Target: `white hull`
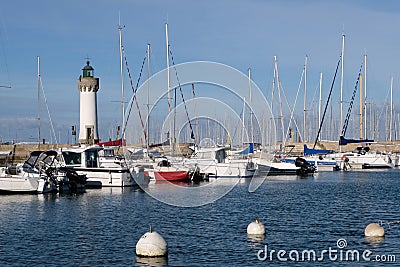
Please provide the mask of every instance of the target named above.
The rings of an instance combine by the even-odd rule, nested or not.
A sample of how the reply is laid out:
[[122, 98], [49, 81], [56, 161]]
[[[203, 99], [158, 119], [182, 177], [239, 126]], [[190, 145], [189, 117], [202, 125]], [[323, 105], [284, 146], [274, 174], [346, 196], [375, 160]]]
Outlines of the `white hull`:
[[136, 167], [134, 168], [129, 168], [124, 159], [118, 158], [113, 154], [113, 150], [108, 149], [95, 145], [96, 146], [69, 148], [67, 149], [62, 149], [61, 153], [66, 167], [76, 171], [77, 173], [86, 175], [87, 179], [87, 188], [100, 187], [129, 187], [139, 185], [145, 185], [149, 183], [144, 174], [143, 168]]
[[385, 168], [394, 168], [394, 164], [391, 159], [390, 155], [383, 153], [372, 153], [370, 152], [365, 154], [361, 154], [350, 152], [345, 153], [340, 153], [330, 154], [326, 156], [333, 159], [338, 163], [338, 164], [342, 170], [357, 169], [364, 169]]
[[38, 190], [39, 183], [39, 179], [37, 177], [33, 177], [11, 176], [1, 176], [0, 179], [0, 191], [8, 192], [25, 193], [36, 193]]
[[[314, 155], [316, 156], [303, 156], [302, 158], [306, 160], [307, 162], [316, 166], [316, 171], [335, 171], [339, 169], [339, 166], [336, 160], [329, 158], [326, 156], [318, 155]], [[280, 159], [280, 160], [287, 163], [290, 163], [294, 165], [296, 158], [297, 157], [287, 157]]]
[[4, 172], [1, 172], [0, 177], [0, 191], [7, 193], [44, 193], [57, 191], [57, 186], [41, 177], [38, 176], [26, 175], [26, 173], [19, 175], [4, 175]]
[[95, 187], [99, 186], [106, 187], [127, 187], [139, 185], [143, 185], [148, 184], [144, 176], [144, 171], [136, 172], [133, 168], [131, 172], [127, 167], [119, 168], [82, 168], [78, 167], [76, 168], [72, 168], [80, 174], [85, 174], [87, 178], [87, 187]]
[[[48, 172], [53, 165], [57, 153], [53, 151], [33, 151], [25, 162], [24, 164], [19, 164], [15, 166], [4, 167], [0, 168], [0, 191], [4, 193], [38, 193], [57, 192], [57, 185], [55, 181], [56, 177], [52, 172]], [[52, 177], [47, 176], [52, 174]]]
[[247, 168], [248, 160], [233, 160], [230, 162], [225, 163], [225, 162], [218, 163], [213, 160], [196, 159], [192, 159], [185, 162], [185, 163], [193, 166], [197, 166], [200, 170], [200, 172], [207, 174], [211, 178], [238, 178], [251, 177], [255, 174], [256, 168], [252, 169], [251, 170]]

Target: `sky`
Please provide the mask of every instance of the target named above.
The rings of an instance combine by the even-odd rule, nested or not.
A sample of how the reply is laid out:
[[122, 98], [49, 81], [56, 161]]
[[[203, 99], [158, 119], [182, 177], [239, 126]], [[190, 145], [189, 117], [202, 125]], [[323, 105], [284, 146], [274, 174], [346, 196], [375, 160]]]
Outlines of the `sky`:
[[[72, 125], [79, 125], [79, 93], [77, 87], [77, 80], [88, 57], [95, 70], [95, 76], [100, 78], [100, 89], [98, 93], [98, 115], [100, 138], [108, 139], [116, 125], [121, 125], [121, 86], [119, 70], [119, 42], [117, 29], [119, 18], [123, 27], [123, 44], [135, 85], [147, 47], [147, 43], [151, 43], [151, 74], [158, 72], [166, 68], [165, 43], [165, 22], [169, 25], [169, 40], [175, 63], [195, 61], [211, 61], [226, 64], [244, 73], [251, 67], [251, 77], [268, 98], [271, 94], [271, 85], [274, 73], [273, 58], [277, 56], [279, 67], [279, 76], [290, 103], [294, 102], [306, 54], [308, 56], [307, 75], [308, 97], [306, 105], [310, 108], [316, 104], [312, 100], [319, 85], [319, 73], [323, 72], [323, 98], [326, 99], [341, 50], [342, 34], [345, 33], [344, 82], [343, 100], [347, 103], [351, 98], [363, 56], [367, 54], [368, 101], [381, 105], [387, 101], [391, 77], [393, 77], [393, 95], [395, 110], [400, 104], [400, 70], [399, 66], [400, 52], [400, 2], [396, 1], [295, 0], [214, 0], [194, 1], [172, 0], [165, 1], [107, 0], [87, 1], [73, 0], [63, 1], [41, 0], [14, 0], [4, 2], [0, 10], [0, 87], [0, 137], [0, 141], [33, 142], [37, 140], [37, 119], [38, 115], [37, 94], [37, 57], [40, 56], [41, 80], [49, 112], [47, 111], [43, 93], [41, 93], [41, 135], [48, 140], [55, 139], [50, 135], [49, 113], [58, 139], [58, 143], [68, 143], [72, 140], [70, 129]], [[338, 107], [339, 93], [336, 85], [331, 103]], [[131, 99], [132, 93], [126, 77], [125, 84], [125, 98]], [[301, 117], [302, 101], [296, 105], [296, 114]]]

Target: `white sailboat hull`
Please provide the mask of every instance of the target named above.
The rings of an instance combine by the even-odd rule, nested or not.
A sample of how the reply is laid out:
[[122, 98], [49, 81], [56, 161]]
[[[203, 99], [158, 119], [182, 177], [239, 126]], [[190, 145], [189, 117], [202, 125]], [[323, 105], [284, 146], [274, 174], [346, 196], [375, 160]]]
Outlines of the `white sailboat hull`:
[[368, 153], [364, 154], [352, 153], [337, 153], [328, 155], [332, 159], [336, 160], [341, 169], [363, 169], [386, 168], [394, 168], [394, 164], [390, 156], [390, 155], [384, 153], [380, 154], [376, 153]]
[[238, 178], [251, 177], [255, 174], [256, 168], [252, 169], [248, 169], [247, 166], [248, 163], [247, 160], [233, 160], [230, 162], [224, 162], [218, 163], [213, 160], [201, 159], [193, 159], [185, 162], [185, 164], [199, 167], [201, 173], [207, 174], [209, 178]]

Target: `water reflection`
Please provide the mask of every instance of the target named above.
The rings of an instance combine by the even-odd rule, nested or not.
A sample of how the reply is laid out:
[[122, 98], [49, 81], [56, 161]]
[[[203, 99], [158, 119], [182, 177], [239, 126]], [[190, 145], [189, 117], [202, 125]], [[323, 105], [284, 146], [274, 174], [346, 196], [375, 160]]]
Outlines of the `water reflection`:
[[374, 248], [380, 247], [379, 246], [385, 239], [385, 237], [364, 237], [365, 242], [372, 246]]
[[[244, 183], [237, 183], [232, 191], [219, 200], [203, 206], [186, 208], [167, 205], [156, 200], [138, 188], [116, 188], [88, 189], [86, 193], [78, 195], [47, 194], [43, 195], [1, 195], [0, 208], [0, 266], [43, 266], [50, 256], [57, 255], [57, 266], [187, 266], [195, 263], [199, 266], [264, 266], [268, 264], [257, 259], [257, 252], [268, 244], [269, 250], [312, 249], [320, 252], [325, 249], [337, 249], [337, 241], [339, 237], [347, 240], [348, 247], [342, 251], [356, 249], [360, 251], [371, 250], [374, 254], [387, 255], [396, 253], [396, 249], [400, 247], [399, 224], [387, 230], [386, 238], [364, 238], [363, 231], [366, 222], [392, 219], [400, 214], [400, 196], [398, 192], [400, 186], [399, 171], [369, 173], [354, 172], [341, 173], [337, 172], [319, 173], [317, 179], [299, 179], [295, 176], [289, 177], [269, 177], [253, 194], [248, 191], [249, 179], [244, 179]], [[216, 180], [186, 187], [151, 183], [146, 190], [157, 193], [168, 198], [195, 201], [197, 196], [189, 190], [199, 187], [206, 189], [201, 197], [206, 199], [233, 186], [237, 181]], [[135, 254], [134, 244], [148, 229], [149, 224], [154, 224], [168, 242], [168, 258], [138, 258]], [[256, 213], [267, 226], [267, 236], [247, 236], [246, 227]], [[189, 191], [182, 197], [176, 193], [183, 189]], [[326, 266], [336, 265], [332, 262], [322, 262]], [[289, 265], [301, 266], [304, 262]], [[38, 251], [48, 251], [41, 255]]]
[[157, 267], [168, 266], [168, 258], [166, 257], [140, 257], [136, 256], [136, 266], [144, 267], [145, 266]]
[[263, 240], [264, 242], [265, 236], [266, 235], [247, 235], [247, 240], [252, 243], [254, 244], [252, 245], [258, 245], [262, 243]]

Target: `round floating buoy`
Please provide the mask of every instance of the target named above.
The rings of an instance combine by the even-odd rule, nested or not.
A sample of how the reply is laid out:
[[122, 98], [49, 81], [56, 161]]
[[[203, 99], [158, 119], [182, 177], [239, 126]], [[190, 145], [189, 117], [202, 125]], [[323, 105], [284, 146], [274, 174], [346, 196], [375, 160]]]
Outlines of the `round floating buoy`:
[[368, 237], [383, 237], [384, 235], [384, 228], [376, 223], [370, 223], [365, 229], [365, 236]]
[[136, 245], [136, 255], [142, 257], [159, 257], [166, 256], [167, 254], [167, 244], [163, 237], [159, 234], [157, 232], [153, 232], [150, 224], [150, 231], [144, 234], [139, 240]]
[[263, 224], [259, 221], [258, 217], [257, 216], [255, 221], [250, 223], [247, 228], [247, 234], [250, 235], [264, 235], [265, 233], [265, 228]]

